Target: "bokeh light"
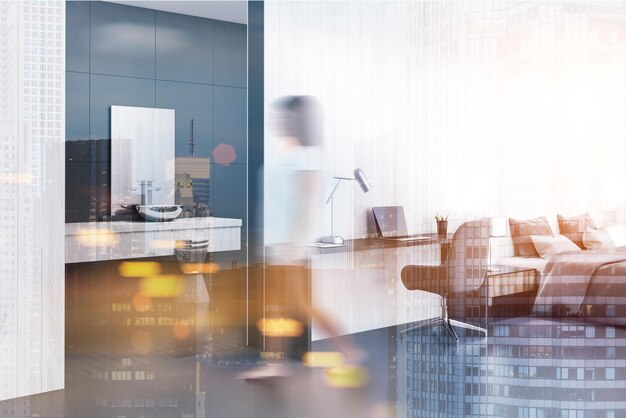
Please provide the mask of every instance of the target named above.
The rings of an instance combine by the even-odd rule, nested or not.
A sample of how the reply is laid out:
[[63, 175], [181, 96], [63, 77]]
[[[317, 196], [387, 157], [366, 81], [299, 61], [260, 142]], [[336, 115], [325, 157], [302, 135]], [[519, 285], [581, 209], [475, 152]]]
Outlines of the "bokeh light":
[[164, 249], [169, 250], [173, 248], [175, 248], [175, 240], [167, 239], [154, 239], [153, 244], [155, 249]]
[[157, 298], [174, 297], [178, 295], [180, 284], [180, 278], [176, 275], [159, 275], [157, 276], [142, 278], [139, 285], [141, 293], [151, 298]]
[[214, 162], [218, 164], [227, 166], [234, 162], [236, 158], [236, 153], [235, 149], [232, 145], [228, 144], [220, 143], [214, 148], [212, 153]]
[[172, 327], [172, 333], [174, 337], [180, 340], [186, 339], [190, 334], [191, 328], [188, 324], [177, 324]]
[[303, 359], [303, 364], [309, 367], [322, 367], [324, 368], [335, 367], [343, 364], [345, 360], [343, 353], [337, 352], [308, 352], [304, 354]]
[[118, 237], [116, 233], [112, 231], [104, 229], [85, 229], [79, 230], [76, 237], [80, 245], [90, 247], [111, 247], [118, 243]]
[[333, 388], [341, 388], [345, 389], [360, 388], [366, 385], [369, 379], [369, 373], [364, 367], [356, 365], [347, 365], [343, 366], [333, 367], [325, 370], [323, 374], [326, 385]]
[[32, 183], [32, 173], [2, 173], [0, 176], [0, 184], [26, 185]]
[[152, 276], [157, 275], [161, 273], [162, 269], [160, 264], [156, 262], [142, 261], [128, 261], [126, 262], [122, 262], [118, 267], [119, 274], [124, 277], [141, 277]]
[[214, 274], [218, 273], [220, 269], [218, 264], [214, 263], [185, 263], [181, 265], [181, 269], [184, 274], [190, 274], [201, 273]]
[[132, 305], [135, 311], [140, 312], [146, 312], [150, 310], [151, 304], [151, 298], [145, 294], [141, 292], [135, 294], [132, 300]]
[[262, 319], [257, 322], [257, 328], [264, 336], [277, 337], [296, 337], [300, 335], [304, 332], [304, 327], [302, 323], [296, 320], [288, 318], [274, 318], [272, 319]]
[[384, 401], [380, 401], [373, 406], [372, 411], [372, 418], [390, 418], [396, 416], [396, 411], [395, 404], [388, 402]]

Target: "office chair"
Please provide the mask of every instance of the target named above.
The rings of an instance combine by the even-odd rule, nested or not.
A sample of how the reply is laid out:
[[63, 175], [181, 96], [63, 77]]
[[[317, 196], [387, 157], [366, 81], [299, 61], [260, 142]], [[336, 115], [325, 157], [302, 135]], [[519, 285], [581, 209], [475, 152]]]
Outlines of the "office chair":
[[441, 265], [437, 266], [415, 265], [406, 265], [401, 272], [401, 278], [404, 285], [408, 290], [421, 290], [441, 295], [441, 316], [421, 323], [416, 326], [406, 329], [402, 333], [408, 332], [415, 329], [431, 326], [440, 323], [458, 340], [458, 336], [452, 326], [474, 330], [482, 332], [487, 336], [487, 329], [451, 319], [448, 315], [448, 297], [452, 295], [464, 295], [480, 288], [487, 274], [489, 262], [489, 250], [490, 222], [488, 218], [466, 222], [459, 227], [453, 236], [447, 256]]

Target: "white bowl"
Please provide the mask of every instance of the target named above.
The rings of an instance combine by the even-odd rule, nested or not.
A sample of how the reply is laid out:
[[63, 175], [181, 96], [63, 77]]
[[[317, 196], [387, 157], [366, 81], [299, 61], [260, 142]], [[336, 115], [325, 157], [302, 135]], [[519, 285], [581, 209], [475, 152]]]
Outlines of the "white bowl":
[[182, 211], [182, 205], [137, 205], [136, 208], [141, 217], [148, 221], [159, 222], [164, 222], [173, 220], [179, 216]]

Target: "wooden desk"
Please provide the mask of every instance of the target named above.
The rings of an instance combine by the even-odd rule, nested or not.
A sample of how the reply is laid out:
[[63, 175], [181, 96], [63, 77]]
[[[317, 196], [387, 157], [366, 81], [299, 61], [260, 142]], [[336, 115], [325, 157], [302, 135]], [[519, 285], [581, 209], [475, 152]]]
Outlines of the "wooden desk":
[[[343, 334], [350, 334], [380, 328], [408, 323], [437, 316], [440, 308], [440, 296], [418, 290], [408, 291], [401, 281], [400, 272], [407, 264], [440, 264], [443, 254], [447, 249], [451, 236], [441, 240], [434, 235], [432, 240], [415, 242], [394, 242], [375, 240], [350, 240], [345, 247], [315, 249], [311, 258], [311, 293], [313, 305], [327, 314], [336, 321]], [[538, 278], [535, 269], [498, 266], [499, 270], [490, 272], [480, 290], [482, 296], [475, 301], [481, 305], [490, 307], [496, 302], [537, 290]], [[322, 333], [314, 320], [312, 330], [312, 340], [329, 337]], [[528, 305], [530, 298], [525, 296], [516, 302], [521, 307], [514, 312], [522, 311], [521, 305]], [[483, 313], [483, 307], [476, 310]]]
[[400, 248], [420, 246], [437, 245], [449, 245], [454, 234], [448, 234], [442, 237], [436, 233], [430, 233], [428, 234], [418, 234], [422, 236], [430, 237], [427, 241], [421, 239], [404, 241], [375, 238], [365, 238], [345, 240], [344, 245], [335, 247], [312, 247], [325, 254], [332, 253], [352, 251], [362, 251], [380, 249]]
[[[435, 233], [419, 234], [430, 238], [427, 240], [416, 240], [402, 241], [377, 238], [366, 238], [345, 240], [343, 246], [329, 247], [311, 247], [311, 254], [326, 254], [349, 253], [368, 251], [387, 250], [393, 249], [412, 248], [439, 246], [439, 261], [443, 262], [447, 256], [453, 234], [449, 234], [442, 236]], [[434, 262], [434, 260], [429, 261]]]
[[[445, 257], [452, 238], [452, 234], [442, 237], [430, 233], [431, 240], [395, 241], [376, 239], [363, 239], [347, 240], [342, 247], [309, 247], [309, 266], [312, 305], [325, 313], [336, 322], [341, 334], [351, 334], [386, 327], [404, 324], [440, 315], [440, 296], [419, 290], [408, 291], [401, 281], [400, 271], [408, 264], [428, 264], [439, 265]], [[496, 298], [536, 289], [537, 279], [534, 269], [498, 266], [499, 270], [490, 272], [481, 289], [482, 297], [476, 301], [484, 306], [486, 297], [489, 307]], [[312, 341], [333, 336], [325, 334], [313, 320], [312, 329]]]
[[[436, 316], [440, 308], [440, 297], [431, 293], [407, 290], [402, 282], [400, 272], [408, 264], [428, 264], [439, 265], [447, 252], [452, 235], [440, 237], [435, 234], [430, 234], [431, 240], [397, 241], [374, 239], [347, 240], [344, 247], [320, 248], [310, 247], [311, 292], [313, 306], [324, 312], [336, 322], [341, 334], [350, 334], [407, 323]], [[334, 336], [324, 334], [313, 320], [312, 339], [316, 340]]]

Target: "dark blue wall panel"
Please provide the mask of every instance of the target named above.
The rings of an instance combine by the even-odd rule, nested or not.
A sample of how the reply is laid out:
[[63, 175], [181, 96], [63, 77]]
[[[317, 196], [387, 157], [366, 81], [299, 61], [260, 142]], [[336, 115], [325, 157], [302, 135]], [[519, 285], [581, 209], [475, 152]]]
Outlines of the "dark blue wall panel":
[[247, 165], [243, 164], [233, 164], [226, 166], [218, 164], [213, 164], [214, 193], [213, 202], [215, 216], [222, 217], [237, 218], [243, 220], [242, 231], [247, 227], [247, 207], [246, 203], [247, 199]]
[[247, 102], [246, 98], [247, 72], [247, 28], [243, 25], [102, 2], [68, 2], [67, 11], [66, 138], [67, 182], [66, 188], [67, 222], [107, 220], [110, 195], [110, 109], [111, 105], [169, 108], [176, 110], [176, 156], [189, 156], [190, 119], [194, 118], [195, 156], [212, 158], [213, 147], [219, 143], [234, 145], [237, 155], [236, 163], [227, 167], [211, 164], [210, 201], [216, 203], [217, 215], [245, 219], [247, 202], [246, 190], [247, 154]]
[[195, 157], [209, 157], [213, 146], [213, 112], [214, 108], [213, 93], [214, 87], [210, 85], [202, 85], [176, 82], [156, 81], [156, 107], [175, 109], [176, 117], [176, 143], [175, 152], [176, 156], [189, 156], [189, 149], [190, 119], [194, 118]]
[[110, 139], [110, 107], [113, 105], [147, 107], [155, 107], [155, 80], [112, 76], [98, 75], [91, 74], [90, 78], [91, 82], [90, 107], [90, 138], [95, 139], [107, 138]]
[[[264, 3], [251, 1], [248, 4], [248, 72], [249, 76], [248, 93], [248, 198], [249, 213], [248, 246], [250, 263], [264, 262], [264, 199], [263, 178], [264, 156], [264, 18]], [[255, 329], [251, 334], [251, 341], [255, 338], [258, 343], [259, 331]], [[257, 284], [251, 283], [251, 291], [258, 291]]]
[[214, 21], [197, 17], [161, 12], [157, 12], [156, 17], [156, 79], [209, 84], [213, 84], [213, 60], [214, 50], [213, 33]]
[[[89, 165], [89, 161], [66, 161], [66, 171], [65, 175], [66, 179], [65, 208], [65, 216], [66, 222], [83, 222], [89, 220], [90, 206], [90, 200]], [[75, 152], [72, 154], [79, 154]]]
[[215, 84], [225, 86], [247, 87], [247, 28], [243, 25], [227, 22], [215, 21]]
[[89, 74], [84, 73], [66, 72], [66, 140], [77, 140], [89, 138]]
[[66, 4], [66, 71], [89, 72], [89, 11], [90, 7], [89, 2], [72, 2]]
[[214, 142], [216, 146], [221, 143], [229, 144], [234, 146], [237, 157], [235, 163], [247, 163], [247, 111], [246, 107], [247, 97], [246, 89], [215, 86], [215, 102], [220, 104], [215, 109], [215, 133]]
[[68, 141], [66, 144], [66, 161], [71, 162], [89, 162], [90, 160], [89, 151], [90, 153], [90, 145], [89, 141], [85, 140], [78, 141]]
[[106, 2], [92, 2], [91, 7], [90, 19], [91, 23], [90, 34], [90, 56], [92, 73], [134, 77], [155, 78], [155, 11], [142, 8], [125, 6]]

